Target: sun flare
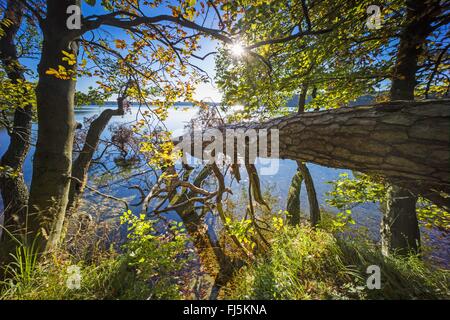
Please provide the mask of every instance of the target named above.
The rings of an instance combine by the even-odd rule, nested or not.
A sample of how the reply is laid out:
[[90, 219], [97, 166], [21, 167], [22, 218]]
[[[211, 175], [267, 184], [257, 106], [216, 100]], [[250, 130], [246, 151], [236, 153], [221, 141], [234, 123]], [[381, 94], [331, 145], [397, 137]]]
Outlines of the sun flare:
[[231, 45], [230, 50], [233, 56], [239, 57], [242, 56], [245, 52], [245, 48], [240, 43], [236, 42]]

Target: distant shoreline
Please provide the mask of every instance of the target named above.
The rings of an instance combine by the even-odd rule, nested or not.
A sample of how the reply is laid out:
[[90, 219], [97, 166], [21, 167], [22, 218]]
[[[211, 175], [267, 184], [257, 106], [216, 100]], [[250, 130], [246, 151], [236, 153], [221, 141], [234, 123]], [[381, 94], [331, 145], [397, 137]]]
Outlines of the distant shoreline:
[[[174, 105], [177, 106], [192, 106], [192, 102], [175, 102]], [[103, 105], [117, 105], [117, 101], [107, 101], [103, 103], [105, 104]], [[203, 102], [206, 104], [212, 106], [216, 106], [221, 104], [217, 102], [216, 102]], [[136, 102], [132, 102], [129, 104], [134, 105], [138, 105], [140, 104]]]

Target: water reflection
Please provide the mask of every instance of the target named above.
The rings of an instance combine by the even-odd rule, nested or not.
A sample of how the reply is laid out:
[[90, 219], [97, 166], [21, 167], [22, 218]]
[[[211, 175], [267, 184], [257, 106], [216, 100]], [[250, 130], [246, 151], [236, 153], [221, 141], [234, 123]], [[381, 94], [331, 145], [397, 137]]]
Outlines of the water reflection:
[[[278, 174], [271, 176], [261, 176], [262, 190], [269, 188], [272, 194], [278, 198], [281, 208], [284, 208], [290, 182], [297, 168], [295, 161], [287, 160], [280, 160]], [[349, 170], [334, 169], [312, 164], [307, 164], [314, 180], [320, 207], [335, 213], [335, 209], [328, 207], [325, 202], [326, 192], [332, 188], [327, 182], [338, 178], [339, 174], [345, 172], [351, 174]], [[377, 204], [368, 203], [357, 207], [353, 211], [353, 216], [358, 225], [367, 227], [370, 235], [378, 241], [381, 215]], [[185, 126], [197, 113], [196, 108], [174, 108], [169, 111], [168, 118], [165, 122], [165, 126], [176, 135], [181, 134]], [[139, 195], [136, 191], [127, 187], [118, 179], [114, 184], [108, 187], [108, 191], [117, 197], [127, 198], [132, 203], [138, 202]], [[107, 107], [112, 108], [116, 106], [101, 107], [97, 106], [86, 106], [75, 109], [76, 121], [82, 123], [84, 119], [101, 113]], [[131, 112], [119, 117], [113, 117], [110, 124], [131, 123], [139, 118], [138, 107], [132, 106]], [[446, 243], [449, 239], [443, 239], [431, 234], [430, 242], [439, 245], [442, 252], [438, 254], [445, 260], [449, 261], [450, 252]], [[24, 164], [24, 175], [26, 182], [30, 183], [32, 172], [32, 159], [34, 150], [32, 146]], [[248, 181], [245, 170], [242, 170], [242, 179], [240, 184], [234, 182], [232, 186], [235, 196], [238, 197]], [[3, 127], [0, 131], [0, 154], [4, 153], [9, 143], [9, 138], [6, 131]], [[301, 207], [303, 212], [308, 212], [308, 202], [305, 187], [302, 184], [301, 195]], [[138, 175], [127, 182], [128, 186], [134, 183], [138, 184], [143, 182]], [[101, 200], [94, 194], [88, 193], [86, 198], [94, 203]], [[97, 178], [100, 173], [99, 169], [90, 171], [90, 178]], [[106, 129], [101, 138], [109, 138], [112, 134]], [[35, 123], [33, 129], [34, 140], [37, 128]], [[111, 212], [112, 217], [121, 212]], [[140, 207], [135, 207], [132, 211], [139, 211]], [[177, 217], [173, 214], [168, 214], [172, 219]], [[4, 207], [0, 200], [0, 210]], [[134, 172], [127, 172], [131, 176]]]

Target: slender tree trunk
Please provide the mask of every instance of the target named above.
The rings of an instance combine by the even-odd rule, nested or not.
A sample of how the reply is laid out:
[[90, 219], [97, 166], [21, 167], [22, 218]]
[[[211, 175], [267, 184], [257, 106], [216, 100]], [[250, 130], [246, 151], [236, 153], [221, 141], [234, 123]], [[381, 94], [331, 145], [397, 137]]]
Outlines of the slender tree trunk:
[[302, 161], [297, 161], [298, 168], [302, 175], [303, 176], [307, 193], [310, 210], [310, 222], [313, 227], [317, 226], [321, 218], [320, 211], [318, 203], [317, 196], [312, 178], [309, 170], [305, 163], [301, 162]]
[[303, 180], [302, 172], [298, 168], [292, 179], [288, 192], [287, 205], [286, 209], [288, 213], [288, 224], [295, 226], [295, 225], [299, 225], [301, 216], [300, 204], [300, 200], [301, 184]]
[[400, 40], [398, 49], [396, 62], [392, 78], [392, 83], [390, 93], [391, 100], [414, 100], [414, 92], [416, 84], [416, 74], [418, 67], [418, 59], [422, 52], [426, 39], [432, 31], [432, 24], [434, 20], [439, 14], [441, 10], [439, 0], [425, 0], [421, 1], [411, 0], [405, 0], [407, 10], [406, 17], [406, 23], [400, 35]]
[[[13, 252], [16, 242], [9, 236], [11, 234], [20, 239], [20, 235], [23, 230], [27, 210], [28, 196], [28, 189], [25, 183], [22, 172], [22, 167], [29, 149], [31, 137], [32, 106], [28, 105], [24, 107], [17, 107], [14, 113], [12, 128], [9, 131], [10, 143], [0, 162], [1, 166], [8, 167], [15, 171], [21, 173], [17, 176], [0, 176], [0, 188], [4, 206], [4, 218], [1, 242], [0, 251], [0, 265], [7, 263], [10, 259], [9, 253]], [[3, 24], [4, 35], [0, 40], [0, 59], [9, 79], [14, 83], [20, 80], [25, 80], [23, 67], [19, 63], [15, 42], [15, 38], [23, 17], [22, 7], [20, 3], [13, 0], [8, 0], [4, 18], [9, 20], [9, 24]]]
[[[68, 30], [66, 23], [67, 15], [66, 10], [69, 5], [80, 5], [80, 0], [47, 0], [47, 16], [42, 25], [43, 39], [41, 58], [38, 69], [39, 73], [39, 80], [36, 92], [37, 96], [38, 118], [38, 135], [33, 165], [33, 175], [30, 193], [29, 209], [32, 213], [30, 220], [31, 237], [41, 234], [40, 240], [41, 249], [50, 250], [56, 246], [60, 240], [67, 205], [70, 182], [72, 159], [72, 152], [75, 126], [74, 111], [75, 75], [77, 64], [71, 66], [62, 60], [63, 56], [62, 50], [77, 56], [78, 50], [78, 45], [76, 41], [76, 32]], [[58, 65], [63, 65], [69, 73], [73, 73], [69, 79], [60, 79], [45, 72], [51, 68], [58, 69]]]
[[94, 154], [97, 148], [101, 135], [112, 117], [115, 116], [124, 114], [124, 98], [120, 97], [118, 100], [118, 107], [116, 110], [110, 109], [105, 110], [91, 123], [82, 149], [76, 160], [74, 162], [72, 166], [72, 176], [76, 179], [72, 179], [70, 185], [69, 198], [67, 208], [67, 212], [70, 213], [77, 208], [80, 198], [84, 191], [88, 177], [88, 171]]
[[311, 97], [313, 99], [315, 99], [317, 96], [317, 87], [315, 86], [314, 85], [312, 90]]
[[309, 85], [306, 84], [302, 85], [302, 89], [299, 95], [298, 108], [297, 112], [300, 114], [305, 112], [306, 98], [307, 98], [308, 86]]
[[385, 214], [383, 215], [381, 231], [382, 241], [382, 254], [387, 255], [395, 253], [404, 255], [413, 252], [418, 252], [420, 247], [420, 234], [416, 212], [416, 197], [411, 194], [408, 190], [392, 185], [388, 187], [388, 193], [385, 206]]
[[[320, 219], [320, 212], [313, 180], [306, 164], [301, 161], [297, 161], [298, 171], [297, 175], [300, 174], [305, 183], [308, 199], [310, 211], [310, 222], [313, 227], [319, 223]], [[308, 84], [304, 84], [299, 98], [298, 109], [298, 114], [302, 114], [305, 112], [305, 108], [308, 89]], [[300, 194], [300, 186], [298, 191]]]
[[[400, 41], [390, 94], [392, 100], [414, 100], [414, 91], [416, 84], [416, 74], [418, 66], [418, 59], [424, 45], [426, 38], [431, 32], [431, 26], [433, 19], [439, 12], [439, 0], [416, 1], [406, 0], [407, 10], [406, 25], [400, 37]], [[420, 249], [420, 235], [416, 211], [416, 207], [417, 197], [407, 190], [397, 186], [390, 186], [387, 193], [386, 208], [382, 221], [381, 229], [382, 249], [383, 254], [388, 255], [395, 252], [402, 254], [413, 252], [417, 253]]]

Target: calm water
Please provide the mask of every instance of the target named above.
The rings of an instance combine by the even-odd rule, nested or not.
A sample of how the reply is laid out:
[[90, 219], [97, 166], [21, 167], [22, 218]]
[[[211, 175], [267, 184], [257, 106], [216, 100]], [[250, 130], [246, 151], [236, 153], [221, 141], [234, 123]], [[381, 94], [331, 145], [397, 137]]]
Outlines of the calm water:
[[[296, 170], [296, 162], [289, 160], [280, 160], [278, 173], [272, 176], [260, 176], [263, 189], [268, 188], [279, 200], [280, 206], [284, 208], [286, 201], [287, 192], [292, 178]], [[330, 190], [330, 186], [327, 182], [338, 178], [339, 174], [345, 172], [351, 174], [350, 171], [324, 167], [313, 164], [308, 164], [312, 176], [315, 183], [319, 204], [324, 208], [332, 212], [336, 212], [336, 210], [327, 206], [325, 202], [326, 192]], [[379, 239], [379, 227], [381, 215], [377, 204], [369, 203], [360, 206], [354, 209], [354, 218], [358, 225], [366, 226], [374, 239]], [[168, 130], [172, 131], [177, 135], [182, 133], [184, 127], [196, 113], [195, 109], [191, 108], [187, 110], [183, 109], [173, 109], [169, 112], [169, 116], [165, 123]], [[432, 234], [429, 243], [439, 247], [439, 255], [443, 260], [450, 261], [449, 237], [442, 237]], [[107, 191], [115, 195], [115, 196], [127, 198], [131, 203], [137, 202], [139, 195], [135, 190], [131, 190], [121, 187], [119, 183], [116, 188], [111, 188]], [[82, 123], [84, 118], [99, 114], [105, 107], [90, 106], [76, 109], [76, 120]], [[120, 117], [113, 117], [110, 123], [124, 123], [136, 121], [137, 107], [132, 107], [131, 113]], [[34, 151], [33, 146], [24, 164], [24, 174], [25, 180], [29, 183], [31, 179], [32, 169], [32, 158]], [[0, 154], [3, 154], [6, 149], [9, 142], [9, 137], [4, 129], [0, 129]], [[247, 178], [243, 169], [241, 184], [233, 183], [233, 189], [236, 197], [240, 194], [240, 190], [246, 185]], [[301, 196], [301, 206], [303, 211], [308, 212], [308, 204], [306, 192], [304, 185], [302, 185]], [[96, 201], [96, 196], [88, 195], [91, 201]], [[111, 134], [106, 130], [102, 136], [107, 137]], [[95, 176], [97, 171], [91, 172], [91, 176]], [[34, 136], [36, 133], [36, 127], [34, 124]], [[2, 207], [1, 198], [0, 200], [0, 210]], [[140, 210], [137, 206], [133, 211]]]

